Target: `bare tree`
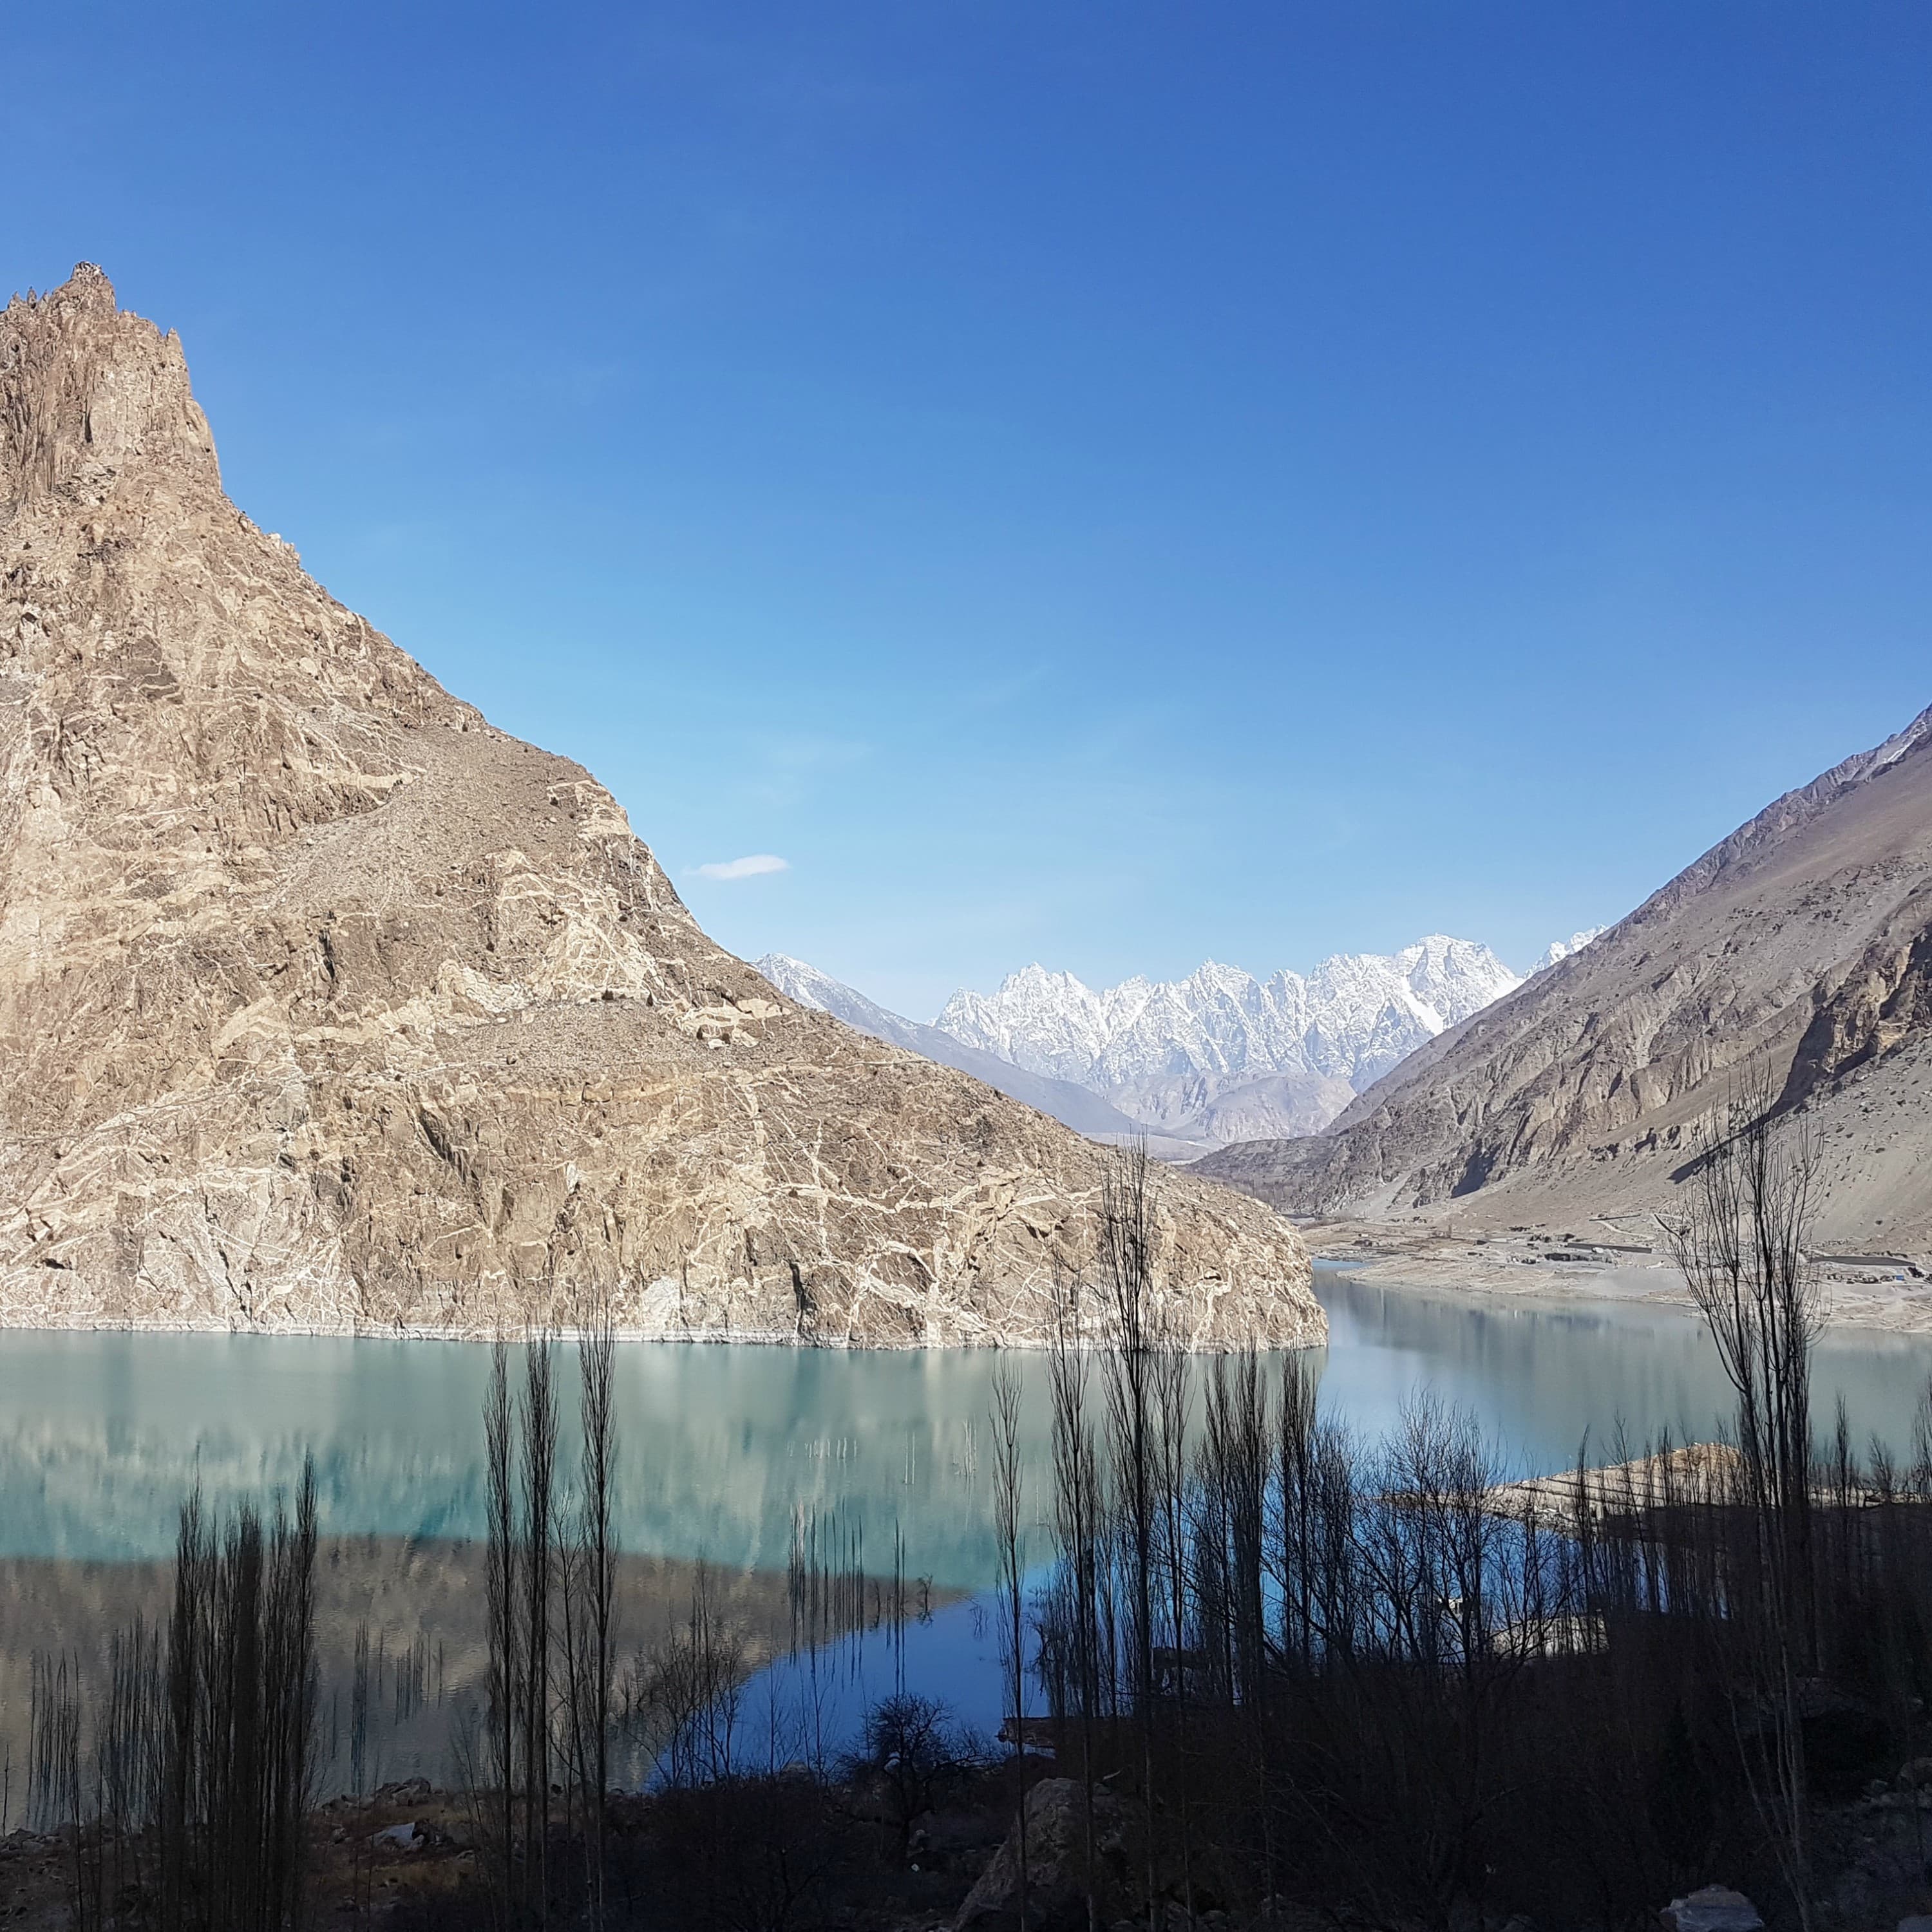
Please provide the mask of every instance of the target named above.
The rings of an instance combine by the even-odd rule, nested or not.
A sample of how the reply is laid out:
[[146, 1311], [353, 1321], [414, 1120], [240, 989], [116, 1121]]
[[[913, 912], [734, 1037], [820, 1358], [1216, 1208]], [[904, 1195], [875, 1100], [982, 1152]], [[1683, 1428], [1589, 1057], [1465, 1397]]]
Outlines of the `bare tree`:
[[522, 1736], [525, 1901], [542, 1924], [547, 1919], [551, 1729], [550, 1624], [556, 1415], [553, 1378], [554, 1347], [547, 1334], [526, 1342], [522, 1423], [523, 1580], [524, 1586]]
[[1205, 1424], [1198, 1464], [1203, 1550], [1215, 1587], [1214, 1666], [1222, 1694], [1246, 1716], [1255, 1781], [1254, 1802], [1263, 1828], [1264, 1860], [1271, 1891], [1273, 1854], [1268, 1754], [1266, 1588], [1268, 1483], [1275, 1457], [1270, 1402], [1258, 1355], [1251, 1348], [1234, 1358], [1216, 1357], [1208, 1380]]
[[1756, 1526], [1756, 1587], [1738, 1599], [1754, 1634], [1752, 1697], [1774, 1714], [1764, 1744], [1754, 1746], [1740, 1728], [1746, 1767], [1803, 1924], [1810, 1924], [1807, 1773], [1802, 1724], [1801, 1680], [1816, 1660], [1812, 1554], [1810, 1360], [1826, 1308], [1808, 1253], [1820, 1154], [1815, 1133], [1802, 1115], [1778, 1112], [1770, 1082], [1761, 1075], [1745, 1080], [1700, 1131], [1684, 1211], [1666, 1226], [1672, 1251], [1707, 1325], [1736, 1396], [1742, 1496]]
[[694, 1577], [688, 1615], [682, 1627], [670, 1628], [653, 1644], [640, 1648], [626, 1672], [621, 1720], [639, 1748], [643, 1760], [669, 1788], [682, 1790], [733, 1780], [742, 1770], [737, 1742], [742, 1688], [749, 1672], [749, 1646], [743, 1630], [719, 1614], [708, 1568], [700, 1562]]
[[1028, 1932], [1029, 1874], [1026, 1828], [1024, 1573], [1022, 1519], [1023, 1478], [1020, 1436], [1022, 1395], [1018, 1379], [1004, 1362], [997, 1367], [992, 1381], [992, 1421], [994, 1456], [994, 1507], [1000, 1570], [1003, 1623], [1001, 1645], [1012, 1730], [1012, 1754], [1018, 1790], [1018, 1856], [1019, 1888], [1019, 1932]]
[[514, 1797], [523, 1678], [518, 1526], [516, 1505], [514, 1414], [509, 1385], [507, 1344], [500, 1337], [493, 1347], [490, 1378], [484, 1403], [487, 1489], [486, 1601], [489, 1721], [484, 1774], [494, 1784], [497, 1807], [488, 1841], [493, 1846], [491, 1897], [500, 1924], [508, 1924], [513, 1910], [515, 1838]]
[[590, 1873], [590, 1909], [592, 1926], [601, 1928], [604, 1918], [605, 1804], [610, 1784], [608, 1759], [612, 1682], [616, 1550], [613, 1516], [617, 1450], [614, 1404], [614, 1334], [609, 1301], [600, 1298], [590, 1322], [580, 1334], [582, 1516], [578, 1563], [583, 1642], [578, 1645], [583, 1682], [572, 1704], [578, 1772], [585, 1789], [586, 1851]]
[[279, 1503], [270, 1528], [245, 1504], [219, 1537], [203, 1518], [198, 1491], [182, 1510], [176, 1574], [176, 1603], [165, 1648], [141, 1618], [112, 1640], [106, 1697], [88, 1703], [79, 1658], [34, 1659], [32, 1801], [49, 1826], [71, 1824], [74, 1921], [83, 1930], [124, 1922], [126, 1886], [146, 1896], [163, 1932], [240, 1932], [300, 1924], [307, 1877], [305, 1832], [312, 1797], [316, 1685], [314, 1628], [316, 1508], [312, 1466], [305, 1460], [293, 1519]]
[[1184, 1910], [1192, 1923], [1195, 1906], [1188, 1710], [1191, 1652], [1188, 1606], [1188, 1434], [1191, 1393], [1190, 1358], [1178, 1346], [1162, 1349], [1156, 1360], [1154, 1379], [1157, 1418], [1158, 1480], [1161, 1520], [1161, 1551], [1172, 1667], [1168, 1679], [1174, 1728], [1175, 1808], [1180, 1820]]
[[[1155, 1808], [1155, 1643], [1156, 1540], [1162, 1520], [1160, 1488], [1162, 1463], [1156, 1360], [1162, 1343], [1154, 1277], [1155, 1232], [1148, 1157], [1144, 1143], [1120, 1153], [1103, 1178], [1100, 1261], [1111, 1328], [1106, 1356], [1112, 1469], [1129, 1572], [1126, 1606], [1130, 1649], [1130, 1699], [1141, 1724], [1143, 1792], [1150, 1826]], [[1159, 1932], [1154, 1835], [1147, 1833], [1145, 1860], [1149, 1932]]]
[[1052, 1624], [1056, 1638], [1051, 1664], [1055, 1704], [1077, 1713], [1082, 1733], [1084, 1852], [1089, 1932], [1098, 1932], [1100, 1917], [1093, 1877], [1095, 1870], [1094, 1747], [1100, 1696], [1099, 1558], [1102, 1513], [1092, 1424], [1089, 1417], [1088, 1366], [1083, 1334], [1082, 1286], [1077, 1274], [1056, 1270], [1054, 1282], [1055, 1317], [1049, 1357], [1057, 1534], [1061, 1558]]
[[279, 1910], [298, 1918], [304, 1872], [305, 1827], [313, 1797], [317, 1669], [315, 1652], [314, 1572], [318, 1537], [313, 1462], [306, 1456], [292, 1522], [278, 1505], [267, 1573], [260, 1657], [262, 1691], [259, 1702], [262, 1730], [258, 1831], [263, 1849], [260, 1898], [270, 1915]]

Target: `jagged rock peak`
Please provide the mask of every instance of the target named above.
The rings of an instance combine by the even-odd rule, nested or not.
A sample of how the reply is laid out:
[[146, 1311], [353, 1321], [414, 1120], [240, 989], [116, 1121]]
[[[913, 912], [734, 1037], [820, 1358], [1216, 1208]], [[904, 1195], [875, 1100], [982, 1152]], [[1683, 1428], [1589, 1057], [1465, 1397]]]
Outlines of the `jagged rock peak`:
[[112, 285], [99, 267], [83, 262], [63, 286], [44, 296], [16, 296], [0, 313], [0, 502], [15, 505], [41, 492], [96, 493], [115, 472], [142, 461], [165, 466], [218, 490], [219, 472], [212, 436], [192, 393], [179, 338], [118, 308]]
[[[117, 307], [104, 276], [83, 269], [65, 288], [0, 310], [0, 1322], [482, 1334], [570, 1316], [595, 1296], [634, 1334], [887, 1346], [1041, 1341], [1050, 1330], [1054, 1281], [1093, 1256], [1105, 1156], [1064, 1127], [971, 1078], [802, 1010], [702, 933], [612, 796], [582, 767], [499, 732], [304, 572], [296, 555], [228, 501], [178, 341]], [[1305, 1250], [1271, 1211], [1178, 1174], [1160, 1186], [1161, 1274], [1185, 1333], [1205, 1345], [1294, 1346], [1321, 1337]]]
[[1008, 976], [990, 997], [963, 988], [949, 1001], [934, 1024], [955, 1039], [1038, 1073], [1082, 1084], [1156, 1132], [1202, 1140], [1249, 1136], [1268, 1121], [1288, 1133], [1316, 1131], [1406, 1054], [1518, 986], [1520, 980], [1485, 945], [1433, 933], [1389, 956], [1335, 955], [1305, 976], [1282, 970], [1264, 981], [1240, 968], [1208, 960], [1183, 980], [1156, 982], [1139, 975], [1100, 990], [1035, 963]]

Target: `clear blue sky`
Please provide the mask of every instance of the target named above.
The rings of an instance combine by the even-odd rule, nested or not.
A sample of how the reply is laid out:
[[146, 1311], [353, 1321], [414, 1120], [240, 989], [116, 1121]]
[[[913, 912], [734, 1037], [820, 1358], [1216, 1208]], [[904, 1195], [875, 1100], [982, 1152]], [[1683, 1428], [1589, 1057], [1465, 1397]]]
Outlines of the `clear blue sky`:
[[[619, 6], [43, 7], [9, 20], [4, 283], [45, 286], [98, 259], [130, 305], [180, 331], [238, 502], [297, 545], [313, 572], [504, 727], [585, 762], [613, 788], [711, 932], [740, 952], [794, 952], [915, 1016], [1034, 958], [1097, 982], [1223, 958], [1264, 970], [1444, 929], [1488, 940], [1520, 965], [1554, 934], [1620, 914], [1744, 815], [1932, 703], [1932, 7], [1910, 4], [1301, 4], [650, 3]], [[711, 881], [696, 866], [766, 853], [790, 869]]]

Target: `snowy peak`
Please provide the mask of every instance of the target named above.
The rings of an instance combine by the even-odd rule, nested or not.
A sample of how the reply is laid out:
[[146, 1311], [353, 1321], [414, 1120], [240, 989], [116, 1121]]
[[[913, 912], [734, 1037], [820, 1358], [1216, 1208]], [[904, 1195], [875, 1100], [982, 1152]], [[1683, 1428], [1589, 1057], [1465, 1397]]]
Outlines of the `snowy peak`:
[[806, 963], [783, 954], [770, 953], [754, 962], [756, 970], [799, 1005], [815, 1011], [836, 1011], [832, 1002], [842, 992], [856, 999], [864, 998]]
[[1572, 934], [1567, 940], [1559, 940], [1553, 941], [1530, 968], [1532, 976], [1543, 971], [1579, 952], [1607, 928], [1600, 927], [1584, 929]]
[[1486, 945], [1434, 934], [1394, 955], [1394, 964], [1414, 994], [1441, 1017], [1444, 1027], [1454, 1025], [1521, 983], [1520, 980]]
[[755, 970], [796, 1004], [807, 1010], [828, 1013], [863, 1032], [920, 1051], [926, 1050], [914, 1038], [932, 1032], [878, 1004], [846, 983], [805, 962], [786, 955], [770, 952], [754, 962]]
[[1138, 1125], [1088, 1088], [1026, 1070], [1000, 1056], [973, 1047], [936, 1028], [916, 1023], [878, 1004], [847, 984], [794, 957], [773, 953], [759, 959], [756, 968], [772, 985], [800, 1006], [826, 1013], [856, 1030], [962, 1071], [1090, 1136], [1118, 1140], [1132, 1137]]
[[930, 1051], [919, 1037], [930, 1032], [874, 1002], [854, 988], [811, 965], [788, 956], [772, 953], [755, 962], [755, 969], [778, 990], [801, 1007], [830, 1014], [863, 1033], [917, 1051]]
[[[1364, 1090], [1420, 1046], [1523, 983], [1486, 945], [1433, 933], [1390, 955], [1336, 954], [1305, 975], [1282, 969], [1264, 980], [1238, 967], [1209, 960], [1182, 979], [1156, 982], [1138, 975], [1102, 989], [1035, 962], [1008, 976], [992, 994], [962, 988], [928, 1028], [900, 1017], [818, 970], [784, 955], [768, 955], [758, 969], [798, 1005], [829, 1012], [860, 1030], [959, 1067], [1088, 1132], [1147, 1132], [1194, 1143], [1318, 1133]], [[1594, 935], [1582, 932], [1552, 946], [1539, 966], [1572, 952]]]
[[1208, 960], [1183, 980], [1156, 982], [1137, 976], [1102, 990], [1035, 963], [1010, 976], [991, 996], [964, 989], [949, 1000], [934, 1024], [956, 1040], [1038, 1073], [1085, 1086], [1159, 1132], [1214, 1136], [1210, 1114], [1252, 1126], [1271, 1108], [1290, 1108], [1276, 1123], [1287, 1132], [1316, 1132], [1346, 1101], [1419, 1046], [1522, 983], [1486, 946], [1433, 934], [1391, 956], [1336, 955], [1306, 976], [1282, 970], [1264, 982], [1240, 968]]
[[[1111, 1030], [1105, 1000], [1070, 973], [1050, 973], [1036, 963], [1009, 976], [990, 999], [965, 988], [953, 995], [934, 1024], [938, 1030], [964, 1043], [1042, 1075], [1089, 1084], [1084, 1078], [1105, 1048]], [[1108, 997], [1130, 994], [1136, 982], [1129, 982]]]
[[1850, 782], [1862, 782], [1894, 765], [1932, 738], [1932, 707], [1926, 708], [1905, 728], [1870, 752], [1846, 761], [1837, 770]]

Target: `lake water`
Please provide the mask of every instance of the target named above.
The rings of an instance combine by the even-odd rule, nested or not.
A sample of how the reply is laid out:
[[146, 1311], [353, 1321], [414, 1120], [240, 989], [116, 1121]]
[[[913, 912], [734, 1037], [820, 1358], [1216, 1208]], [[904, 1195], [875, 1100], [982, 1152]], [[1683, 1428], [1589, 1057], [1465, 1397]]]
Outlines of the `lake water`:
[[[292, 1491], [305, 1452], [315, 1456], [325, 1534], [408, 1538], [472, 1538], [483, 1532], [480, 1416], [489, 1351], [458, 1342], [0, 1330], [0, 1556], [122, 1562], [164, 1558], [172, 1550], [178, 1505], [196, 1481], [212, 1506]], [[863, 1353], [662, 1344], [620, 1348], [617, 1360], [625, 1548], [737, 1569], [784, 1568], [800, 1515], [812, 1513], [863, 1542], [867, 1563], [890, 1568], [896, 1533], [909, 1570], [950, 1590], [982, 1586], [994, 1561], [984, 1486], [989, 1378], [1002, 1360], [1023, 1379], [1028, 1454], [1044, 1462], [1048, 1417], [1044, 1359], [1029, 1352]], [[1461, 1296], [1372, 1287], [1325, 1267], [1317, 1274], [1331, 1337], [1319, 1358], [1323, 1405], [1373, 1434], [1424, 1385], [1477, 1415], [1512, 1472], [1544, 1472], [1572, 1462], [1586, 1435], [1602, 1445], [1621, 1420], [1637, 1438], [1668, 1424], [1682, 1440], [1708, 1436], [1729, 1404], [1708, 1341], [1689, 1312], [1654, 1304]], [[1932, 1360], [1926, 1338], [1829, 1330], [1816, 1360], [1820, 1414], [1843, 1392], [1859, 1441], [1875, 1431], [1903, 1445]], [[566, 1421], [574, 1400], [566, 1348], [560, 1382]]]
[[[365, 1615], [392, 1663], [408, 1653], [416, 1705], [435, 1688], [473, 1679], [477, 1580], [466, 1544], [484, 1529], [480, 1416], [490, 1353], [478, 1346], [430, 1341], [0, 1332], [0, 1752], [20, 1727], [27, 1648], [90, 1642], [130, 1606], [162, 1604], [179, 1504], [196, 1483], [214, 1509], [292, 1491], [304, 1454], [314, 1456], [332, 1580], [323, 1596], [345, 1654], [349, 1621]], [[687, 1596], [696, 1559], [729, 1579], [766, 1649], [780, 1647], [785, 1566], [802, 1532], [871, 1572], [928, 1579], [937, 1603], [985, 1590], [993, 1580], [986, 1418], [992, 1372], [1001, 1360], [1021, 1376], [1034, 1499], [1043, 1508], [1048, 1416], [1045, 1360], [1034, 1354], [858, 1353], [653, 1344], [618, 1351], [622, 1543], [657, 1615]], [[1729, 1404], [1708, 1339], [1689, 1312], [1647, 1304], [1474, 1297], [1374, 1288], [1329, 1268], [1317, 1270], [1331, 1338], [1319, 1358], [1323, 1406], [1373, 1435], [1424, 1386], [1476, 1415], [1512, 1474], [1567, 1467], [1586, 1440], [1606, 1448], [1621, 1422], [1635, 1440], [1667, 1425], [1681, 1440], [1710, 1436]], [[1842, 1330], [1821, 1344], [1816, 1369], [1820, 1416], [1844, 1394], [1858, 1441], [1874, 1432], [1903, 1448], [1932, 1362], [1928, 1340]], [[984, 1618], [969, 1601], [910, 1631], [890, 1667], [953, 1693], [985, 1718]], [[388, 1768], [434, 1768], [434, 1726], [392, 1738]], [[560, 1378], [566, 1418], [574, 1398], [568, 1373]]]

